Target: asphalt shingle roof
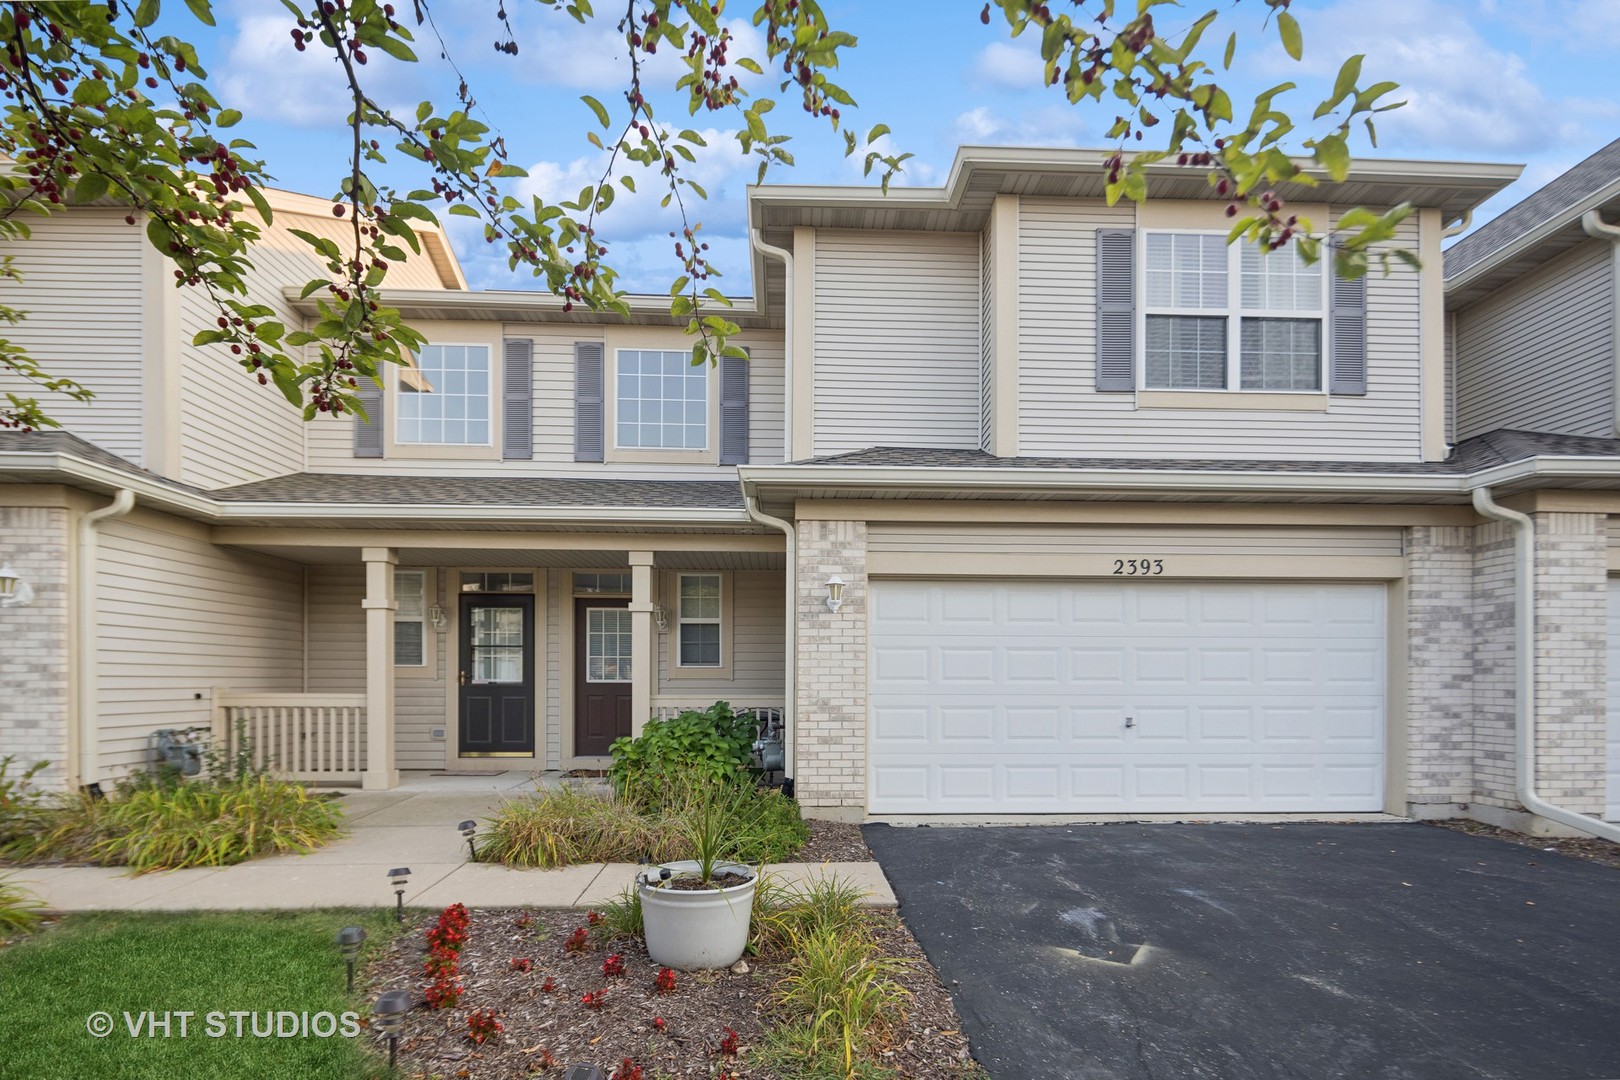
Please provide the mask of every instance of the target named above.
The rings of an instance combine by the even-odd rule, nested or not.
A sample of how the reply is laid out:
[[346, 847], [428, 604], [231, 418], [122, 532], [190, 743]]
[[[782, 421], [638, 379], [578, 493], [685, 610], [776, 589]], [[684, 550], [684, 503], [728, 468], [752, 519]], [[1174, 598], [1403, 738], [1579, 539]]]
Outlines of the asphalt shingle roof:
[[1451, 278], [1482, 261], [1526, 232], [1568, 210], [1620, 178], [1620, 138], [1605, 146], [1446, 250], [1444, 254], [1444, 277]]
[[422, 476], [297, 473], [210, 492], [212, 498], [235, 503], [310, 503], [317, 504], [493, 506], [678, 509], [743, 509], [740, 487], [733, 481], [671, 481], [490, 476]]
[[1449, 459], [1441, 462], [1199, 460], [1127, 458], [999, 457], [977, 450], [918, 448], [876, 448], [801, 461], [796, 465], [940, 468], [1002, 468], [1088, 470], [1145, 470], [1235, 472], [1435, 475], [1465, 475], [1490, 467], [1535, 456], [1620, 457], [1620, 439], [1591, 438], [1504, 429], [1458, 443]]

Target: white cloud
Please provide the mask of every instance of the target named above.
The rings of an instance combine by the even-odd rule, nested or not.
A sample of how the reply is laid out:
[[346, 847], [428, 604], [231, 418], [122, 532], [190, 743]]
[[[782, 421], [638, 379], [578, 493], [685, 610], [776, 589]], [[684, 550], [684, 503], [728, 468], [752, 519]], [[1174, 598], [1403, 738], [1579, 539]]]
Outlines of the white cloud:
[[1029, 47], [996, 41], [981, 50], [974, 62], [972, 72], [981, 82], [1000, 89], [1017, 90], [1039, 89], [1042, 85], [1044, 65], [1038, 52]]
[[1062, 104], [1046, 104], [1012, 117], [988, 106], [979, 106], [958, 115], [953, 124], [955, 137], [963, 144], [1031, 146], [1075, 146], [1101, 142], [1101, 134], [1088, 129], [1085, 115], [1079, 107]]

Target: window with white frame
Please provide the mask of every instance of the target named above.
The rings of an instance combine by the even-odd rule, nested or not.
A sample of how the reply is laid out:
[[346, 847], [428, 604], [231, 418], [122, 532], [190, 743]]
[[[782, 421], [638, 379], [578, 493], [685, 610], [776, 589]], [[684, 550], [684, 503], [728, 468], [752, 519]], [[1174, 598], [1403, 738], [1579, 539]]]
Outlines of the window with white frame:
[[395, 442], [401, 444], [487, 446], [491, 444], [491, 351], [487, 345], [440, 345], [424, 345], [415, 357], [424, 389], [398, 380]]
[[693, 365], [691, 354], [685, 351], [651, 350], [619, 350], [617, 354], [615, 407], [616, 447], [623, 449], [652, 449], [702, 451], [708, 449], [708, 364]]
[[427, 619], [426, 571], [396, 571], [394, 575], [394, 590], [396, 607], [394, 623], [394, 664], [403, 667], [421, 667], [427, 664], [425, 632]]
[[677, 664], [681, 667], [721, 667], [722, 577], [718, 574], [680, 574], [677, 583]]
[[1144, 316], [1142, 386], [1148, 389], [1318, 392], [1323, 389], [1323, 345], [1326, 305], [1325, 276], [1320, 262], [1307, 265], [1293, 249], [1266, 254], [1250, 243], [1228, 245], [1222, 234], [1148, 232], [1144, 239]]

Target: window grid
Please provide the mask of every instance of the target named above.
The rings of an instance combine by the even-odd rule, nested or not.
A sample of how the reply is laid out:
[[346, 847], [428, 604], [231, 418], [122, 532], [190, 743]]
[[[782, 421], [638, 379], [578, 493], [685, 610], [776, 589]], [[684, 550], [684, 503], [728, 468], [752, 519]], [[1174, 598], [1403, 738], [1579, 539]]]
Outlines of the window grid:
[[651, 350], [620, 350], [617, 354], [615, 411], [616, 447], [623, 449], [654, 449], [703, 451], [708, 449], [708, 364], [693, 365], [688, 352]]
[[681, 667], [722, 667], [721, 645], [722, 577], [717, 574], [678, 574], [677, 591], [677, 665]]
[[632, 680], [632, 623], [630, 611], [624, 608], [588, 608], [587, 613], [587, 683], [628, 682]]
[[482, 345], [426, 345], [417, 353], [417, 365], [432, 392], [423, 393], [401, 381], [397, 383], [397, 414], [395, 439], [399, 444], [487, 446], [491, 444], [491, 393], [490, 348]]
[[474, 607], [472, 643], [474, 681], [480, 683], [519, 683], [523, 682], [524, 613], [522, 609], [509, 607]]
[[394, 592], [396, 607], [394, 622], [394, 664], [401, 667], [423, 667], [427, 664], [425, 631], [426, 615], [426, 571], [394, 571]]
[[1326, 304], [1323, 264], [1308, 265], [1295, 253], [1264, 254], [1252, 244], [1227, 245], [1223, 234], [1147, 232], [1143, 244], [1142, 386], [1146, 389], [1217, 391], [1232, 389], [1267, 391], [1321, 392], [1323, 375]]

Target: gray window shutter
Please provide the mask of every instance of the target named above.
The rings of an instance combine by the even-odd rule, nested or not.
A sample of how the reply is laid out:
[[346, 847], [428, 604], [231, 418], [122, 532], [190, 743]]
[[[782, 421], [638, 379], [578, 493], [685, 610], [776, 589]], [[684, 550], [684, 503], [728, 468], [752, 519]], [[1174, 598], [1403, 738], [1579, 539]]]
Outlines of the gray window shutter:
[[1095, 389], [1100, 392], [1130, 392], [1135, 389], [1134, 340], [1135, 311], [1134, 266], [1135, 231], [1131, 229], [1103, 228], [1097, 230], [1096, 309], [1096, 358]]
[[749, 459], [749, 359], [722, 356], [718, 362], [721, 386], [719, 464], [747, 464]]
[[605, 398], [604, 345], [599, 342], [576, 342], [574, 347], [575, 363], [575, 461], [600, 462], [605, 461]]
[[361, 377], [360, 386], [355, 392], [368, 419], [362, 420], [357, 414], [353, 419], [353, 456], [359, 458], [382, 458], [384, 454], [384, 389], [368, 379]]
[[506, 339], [504, 343], [502, 417], [502, 460], [527, 460], [533, 458], [533, 344], [531, 339]]
[[[1366, 395], [1367, 388], [1366, 276], [1348, 280], [1334, 274], [1330, 288], [1330, 329], [1329, 392], [1338, 395]], [[1330, 257], [1326, 260], [1328, 273], [1333, 273]]]

